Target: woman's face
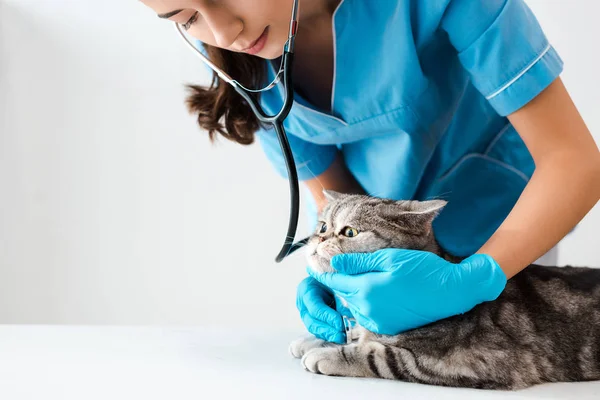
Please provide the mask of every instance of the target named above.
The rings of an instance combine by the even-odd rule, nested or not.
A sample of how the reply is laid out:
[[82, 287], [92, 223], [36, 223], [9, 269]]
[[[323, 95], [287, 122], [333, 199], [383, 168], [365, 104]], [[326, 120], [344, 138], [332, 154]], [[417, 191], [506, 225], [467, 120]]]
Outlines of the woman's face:
[[288, 36], [293, 0], [140, 0], [146, 5], [151, 8], [162, 18], [179, 23], [186, 29], [188, 34], [209, 45], [237, 52], [244, 52], [268, 59], [273, 59], [280, 56]]

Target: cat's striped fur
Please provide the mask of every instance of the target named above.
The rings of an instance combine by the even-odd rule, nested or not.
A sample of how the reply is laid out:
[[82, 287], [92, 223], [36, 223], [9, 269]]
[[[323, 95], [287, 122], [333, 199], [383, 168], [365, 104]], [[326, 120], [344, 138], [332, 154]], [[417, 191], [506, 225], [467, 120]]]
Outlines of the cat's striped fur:
[[[497, 300], [478, 305], [469, 312], [394, 336], [377, 335], [361, 328], [354, 343], [344, 346], [324, 342], [313, 337], [299, 339], [289, 347], [293, 355], [302, 359], [303, 366], [311, 372], [335, 376], [374, 377], [445, 386], [496, 389], [518, 389], [545, 382], [600, 380], [600, 269], [566, 267], [562, 268], [532, 265], [508, 281], [504, 291]], [[337, 253], [374, 251], [386, 247], [434, 251], [444, 257], [431, 232], [431, 221], [444, 202], [398, 202], [361, 196], [353, 196], [328, 193], [331, 201], [321, 216], [330, 223], [345, 226], [361, 226], [361, 233], [371, 230], [377, 234], [364, 236], [365, 242], [334, 239], [334, 244], [312, 240], [309, 246], [309, 262], [313, 268], [322, 271], [330, 270], [329, 259]], [[316, 251], [318, 246], [324, 246], [324, 251]]]

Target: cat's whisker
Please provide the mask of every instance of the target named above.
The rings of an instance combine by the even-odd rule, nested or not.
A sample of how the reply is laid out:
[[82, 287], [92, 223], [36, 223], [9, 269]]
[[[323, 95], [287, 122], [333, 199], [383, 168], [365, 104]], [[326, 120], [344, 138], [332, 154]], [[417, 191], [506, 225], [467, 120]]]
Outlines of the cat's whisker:
[[443, 199], [452, 193], [452, 191], [448, 191], [439, 194], [435, 196], [430, 196], [425, 200], [445, 200]]
[[369, 196], [373, 197], [377, 197], [382, 198], [384, 193], [383, 192], [381, 193], [373, 192], [375, 193], [370, 193]]
[[306, 168], [318, 183], [321, 187], [324, 191], [325, 189], [325, 188], [317, 176], [310, 168], [308, 165], [308, 161], [305, 165]]

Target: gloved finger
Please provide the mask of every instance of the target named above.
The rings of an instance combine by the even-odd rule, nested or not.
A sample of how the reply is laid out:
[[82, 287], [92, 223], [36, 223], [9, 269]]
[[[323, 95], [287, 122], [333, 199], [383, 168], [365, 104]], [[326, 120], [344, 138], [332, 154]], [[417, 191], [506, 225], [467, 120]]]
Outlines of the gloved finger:
[[362, 314], [358, 309], [358, 308], [351, 304], [348, 304], [348, 308], [359, 325], [374, 333], [379, 333], [377, 325], [373, 321]]
[[388, 271], [389, 267], [388, 258], [382, 253], [374, 252], [376, 253], [351, 253], [335, 255], [331, 260], [331, 266], [339, 273], [349, 275], [357, 275], [372, 272], [381, 272]]
[[316, 337], [323, 340], [330, 342], [342, 344], [345, 343], [345, 333], [337, 331], [332, 327], [322, 322], [315, 319], [307, 312], [301, 314], [302, 320], [304, 324], [308, 331]]
[[316, 280], [327, 287], [336, 292], [343, 297], [349, 297], [356, 293], [358, 285], [357, 277], [338, 273], [319, 273], [312, 271], [310, 268], [306, 270]]
[[343, 323], [341, 315], [336, 311], [325, 303], [322, 298], [311, 293], [308, 293], [303, 296], [303, 302], [306, 309], [313, 318], [329, 325], [339, 331], [343, 331]]
[[340, 315], [344, 315], [348, 317], [352, 317], [352, 315], [350, 309], [344, 305], [341, 301], [339, 297], [337, 297], [336, 300], [336, 310]]
[[296, 302], [296, 306], [301, 315], [308, 312], [305, 305], [303, 300], [303, 296], [301, 297], [297, 297]]
[[313, 278], [309, 276], [302, 281], [298, 286], [297, 291], [296, 305], [299, 311], [303, 307], [304, 301], [304, 296], [310, 293], [310, 295], [316, 297], [320, 298], [327, 304], [334, 304], [334, 297], [332, 293], [328, 291], [328, 289]]

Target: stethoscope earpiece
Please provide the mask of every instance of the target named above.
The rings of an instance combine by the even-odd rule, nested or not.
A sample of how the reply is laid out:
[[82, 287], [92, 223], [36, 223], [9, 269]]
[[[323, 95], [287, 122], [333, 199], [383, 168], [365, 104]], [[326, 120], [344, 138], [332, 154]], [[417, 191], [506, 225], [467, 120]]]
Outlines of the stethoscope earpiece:
[[[278, 263], [308, 242], [308, 238], [294, 243], [298, 222], [300, 201], [298, 177], [293, 155], [287, 137], [283, 124], [292, 107], [294, 95], [293, 91], [292, 78], [294, 42], [298, 26], [298, 0], [294, 0], [293, 5], [288, 39], [284, 47], [281, 65], [273, 81], [261, 89], [255, 89], [247, 88], [234, 79], [217, 66], [194, 45], [184, 32], [180, 24], [175, 23], [175, 27], [179, 35], [198, 57], [224, 81], [233, 86], [238, 93], [247, 101], [257, 118], [263, 123], [273, 127], [277, 135], [286, 163], [290, 187], [290, 216], [286, 238], [282, 247], [275, 260]], [[283, 82], [284, 90], [284, 102], [279, 112], [273, 115], [267, 115], [254, 95], [271, 89], [276, 86], [279, 82]]]

